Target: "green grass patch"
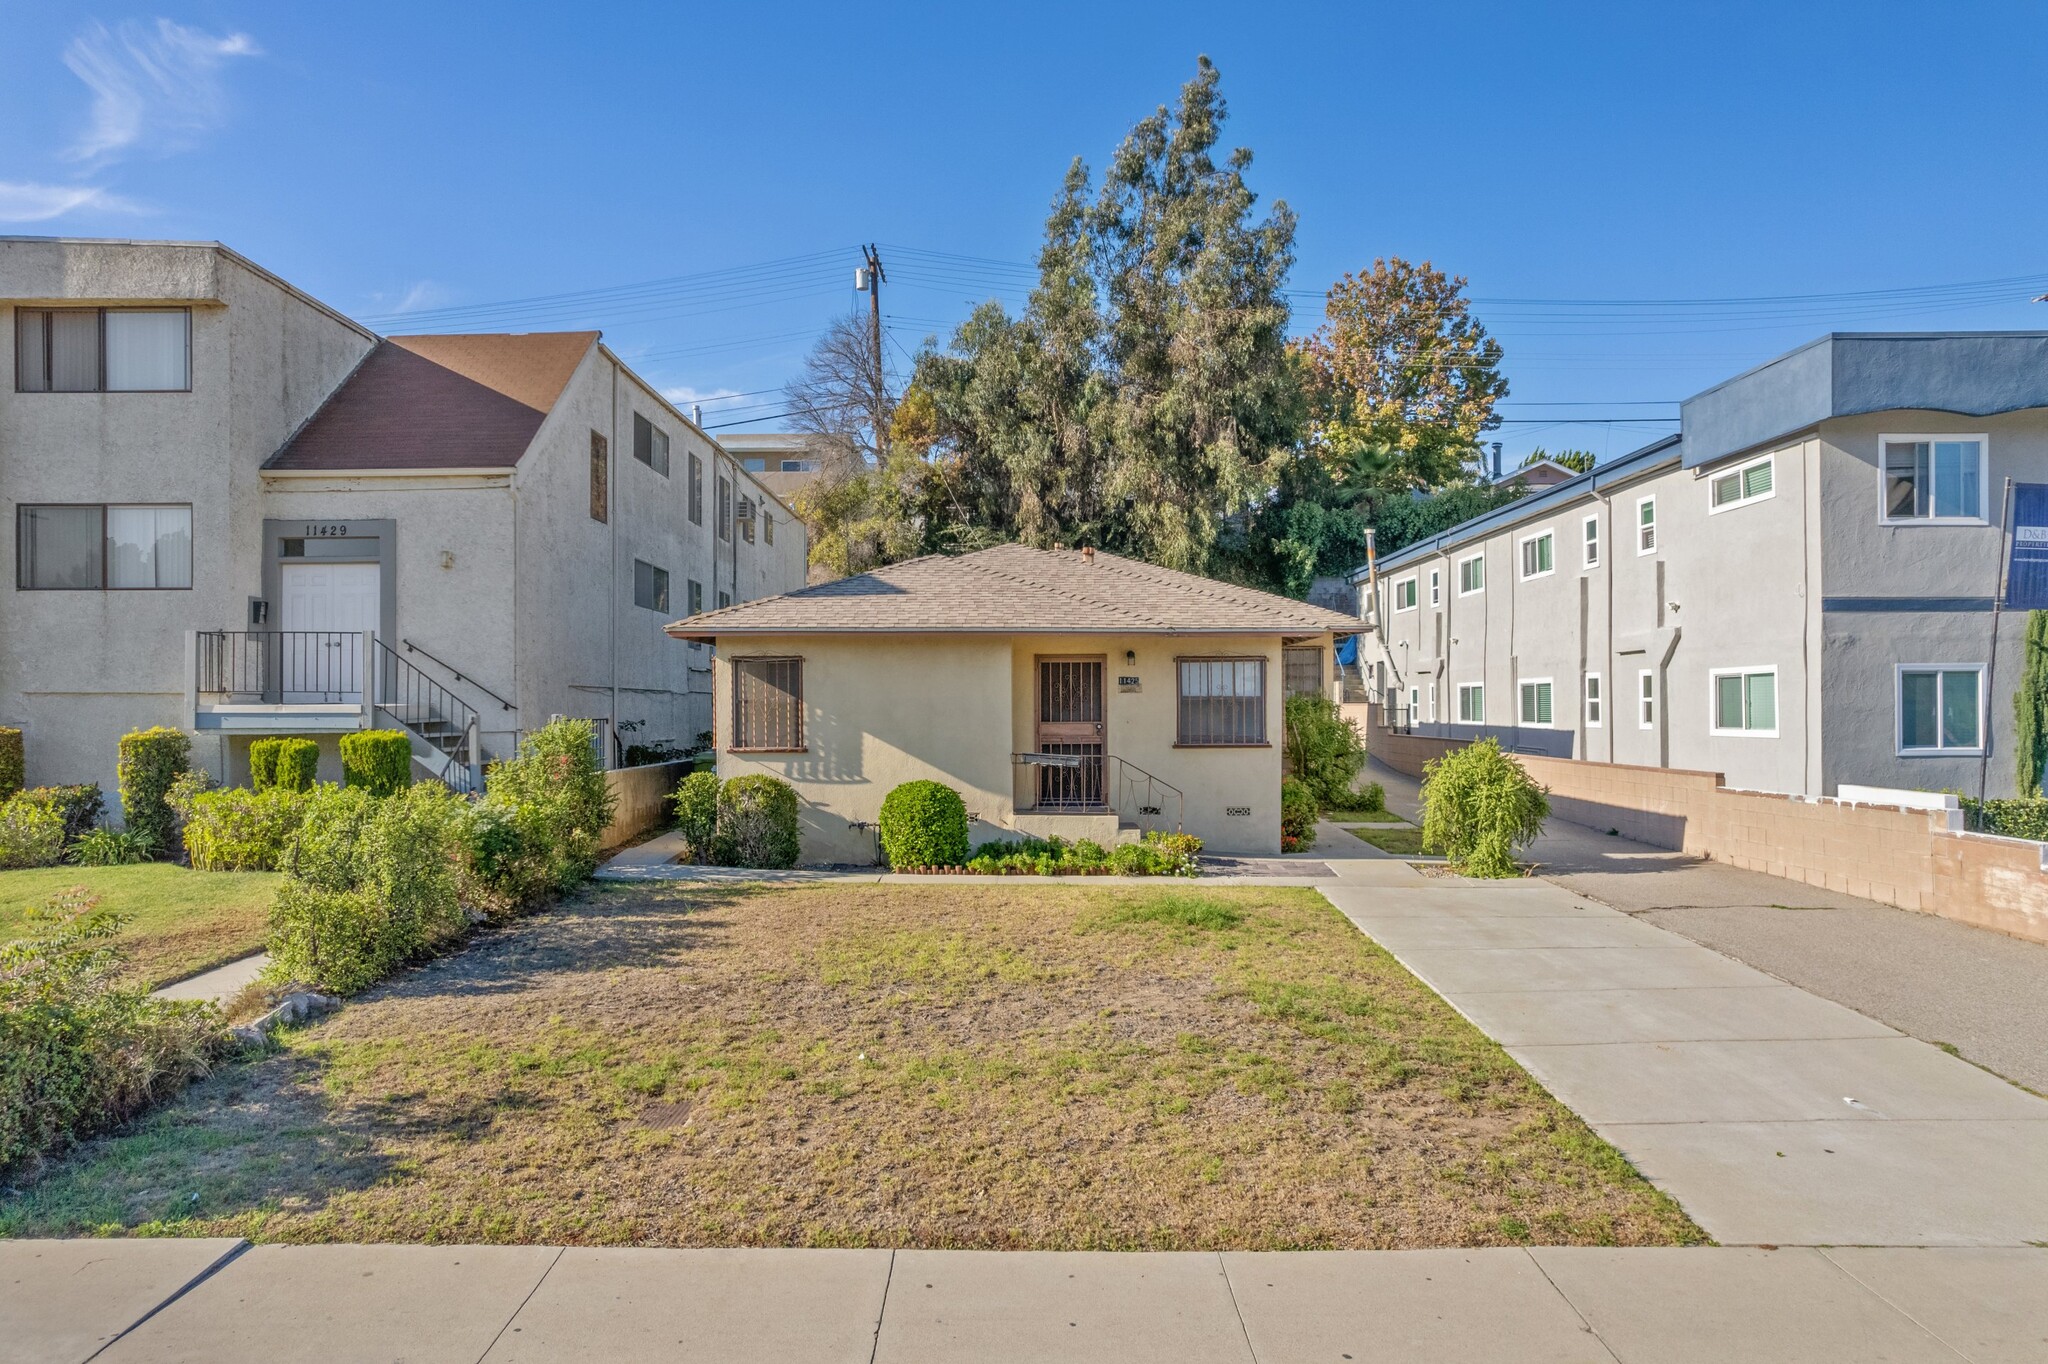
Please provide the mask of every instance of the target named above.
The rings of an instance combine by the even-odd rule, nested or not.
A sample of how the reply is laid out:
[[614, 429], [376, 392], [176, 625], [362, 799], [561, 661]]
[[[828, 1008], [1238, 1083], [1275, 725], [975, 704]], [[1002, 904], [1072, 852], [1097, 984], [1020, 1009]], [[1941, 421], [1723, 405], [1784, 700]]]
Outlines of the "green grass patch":
[[1422, 830], [1412, 827], [1399, 827], [1379, 828], [1346, 826], [1348, 832], [1382, 850], [1396, 856], [1412, 856], [1423, 853]]
[[62, 867], [0, 872], [0, 942], [16, 939], [30, 933], [29, 911], [69, 888], [82, 887], [99, 899], [99, 912], [126, 915], [129, 921], [116, 940], [128, 955], [131, 974], [153, 985], [180, 979], [263, 948], [277, 874], [262, 872], [197, 872], [163, 862], [117, 867]]

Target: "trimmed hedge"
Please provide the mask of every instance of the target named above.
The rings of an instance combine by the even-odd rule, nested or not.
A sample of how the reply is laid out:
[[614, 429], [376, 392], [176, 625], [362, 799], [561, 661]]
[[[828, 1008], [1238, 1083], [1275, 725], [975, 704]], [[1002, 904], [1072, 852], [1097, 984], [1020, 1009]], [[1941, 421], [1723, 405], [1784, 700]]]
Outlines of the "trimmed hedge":
[[63, 821], [65, 843], [68, 848], [97, 826], [103, 809], [103, 795], [97, 783], [86, 783], [81, 785], [39, 787], [20, 792], [15, 798], [55, 810]]
[[276, 871], [303, 819], [307, 801], [302, 793], [280, 787], [259, 791], [233, 787], [204, 792], [193, 797], [183, 825], [183, 841], [191, 867], [198, 871]]
[[1964, 796], [1961, 803], [1968, 817], [1967, 827], [1980, 832], [2028, 840], [2048, 842], [2048, 798], [1991, 799], [1980, 802]]
[[23, 730], [12, 727], [0, 727], [0, 801], [6, 801], [23, 788], [25, 781], [25, 750]]
[[713, 845], [716, 829], [720, 783], [719, 778], [712, 772], [694, 772], [683, 779], [673, 797], [677, 826], [685, 841], [690, 859], [694, 863], [705, 863], [713, 854]]
[[275, 787], [302, 793], [310, 790], [316, 780], [319, 752], [318, 741], [303, 737], [273, 737], [252, 741], [249, 750], [251, 788], [259, 792]]
[[0, 805], [0, 870], [14, 870], [56, 865], [61, 859], [65, 848], [62, 816], [48, 805], [34, 803], [17, 794]]
[[886, 794], [879, 815], [879, 837], [889, 866], [896, 868], [918, 868], [957, 865], [965, 861], [969, 850], [967, 811], [959, 793], [939, 781], [924, 779], [902, 783]]
[[128, 733], [119, 740], [117, 776], [125, 826], [149, 839], [157, 857], [168, 855], [174, 847], [175, 814], [165, 799], [173, 782], [189, 767], [190, 738], [178, 729], [160, 726]]
[[372, 796], [381, 797], [395, 794], [412, 785], [412, 751], [409, 737], [404, 731], [392, 729], [358, 730], [342, 735], [339, 744], [343, 770], [343, 785], [362, 789]]
[[714, 839], [714, 861], [720, 865], [768, 869], [793, 867], [800, 854], [799, 803], [793, 787], [785, 781], [763, 774], [736, 777], [724, 783], [719, 793], [717, 827]]

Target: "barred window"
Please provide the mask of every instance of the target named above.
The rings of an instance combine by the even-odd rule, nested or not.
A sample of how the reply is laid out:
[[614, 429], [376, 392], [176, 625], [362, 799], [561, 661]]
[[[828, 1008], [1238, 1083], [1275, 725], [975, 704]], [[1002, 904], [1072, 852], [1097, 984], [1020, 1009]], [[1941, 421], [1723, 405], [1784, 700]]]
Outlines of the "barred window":
[[1283, 650], [1283, 678], [1284, 694], [1288, 696], [1303, 695], [1318, 696], [1324, 693], [1323, 650], [1319, 647], [1288, 647]]
[[741, 658], [733, 660], [734, 712], [731, 751], [800, 751], [804, 749], [802, 667], [801, 658]]
[[1187, 746], [1245, 746], [1266, 744], [1266, 660], [1259, 658], [1179, 659], [1178, 743]]

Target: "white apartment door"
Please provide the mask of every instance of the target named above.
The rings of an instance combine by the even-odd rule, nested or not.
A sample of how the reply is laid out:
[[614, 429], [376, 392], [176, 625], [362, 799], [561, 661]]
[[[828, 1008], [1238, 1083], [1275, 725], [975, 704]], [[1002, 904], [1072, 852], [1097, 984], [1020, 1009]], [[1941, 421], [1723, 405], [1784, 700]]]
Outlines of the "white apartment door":
[[361, 702], [364, 672], [371, 662], [364, 655], [362, 632], [376, 630], [380, 625], [381, 575], [378, 564], [288, 563], [282, 566], [281, 593], [282, 598], [279, 673], [284, 704]]

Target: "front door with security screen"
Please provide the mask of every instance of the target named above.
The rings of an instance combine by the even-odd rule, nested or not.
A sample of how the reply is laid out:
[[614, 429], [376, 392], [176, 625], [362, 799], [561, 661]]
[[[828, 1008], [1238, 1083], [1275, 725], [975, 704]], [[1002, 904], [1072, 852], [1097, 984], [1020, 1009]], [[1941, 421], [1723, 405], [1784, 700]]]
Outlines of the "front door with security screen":
[[364, 655], [363, 632], [376, 630], [380, 625], [381, 571], [378, 564], [288, 563], [281, 566], [281, 613], [278, 668], [284, 704], [360, 702], [367, 660]]
[[1103, 804], [1103, 773], [1106, 731], [1104, 695], [1105, 658], [1039, 658], [1035, 735], [1038, 753], [1076, 758], [1072, 766], [1038, 765], [1037, 805], [1042, 808], [1100, 808]]

